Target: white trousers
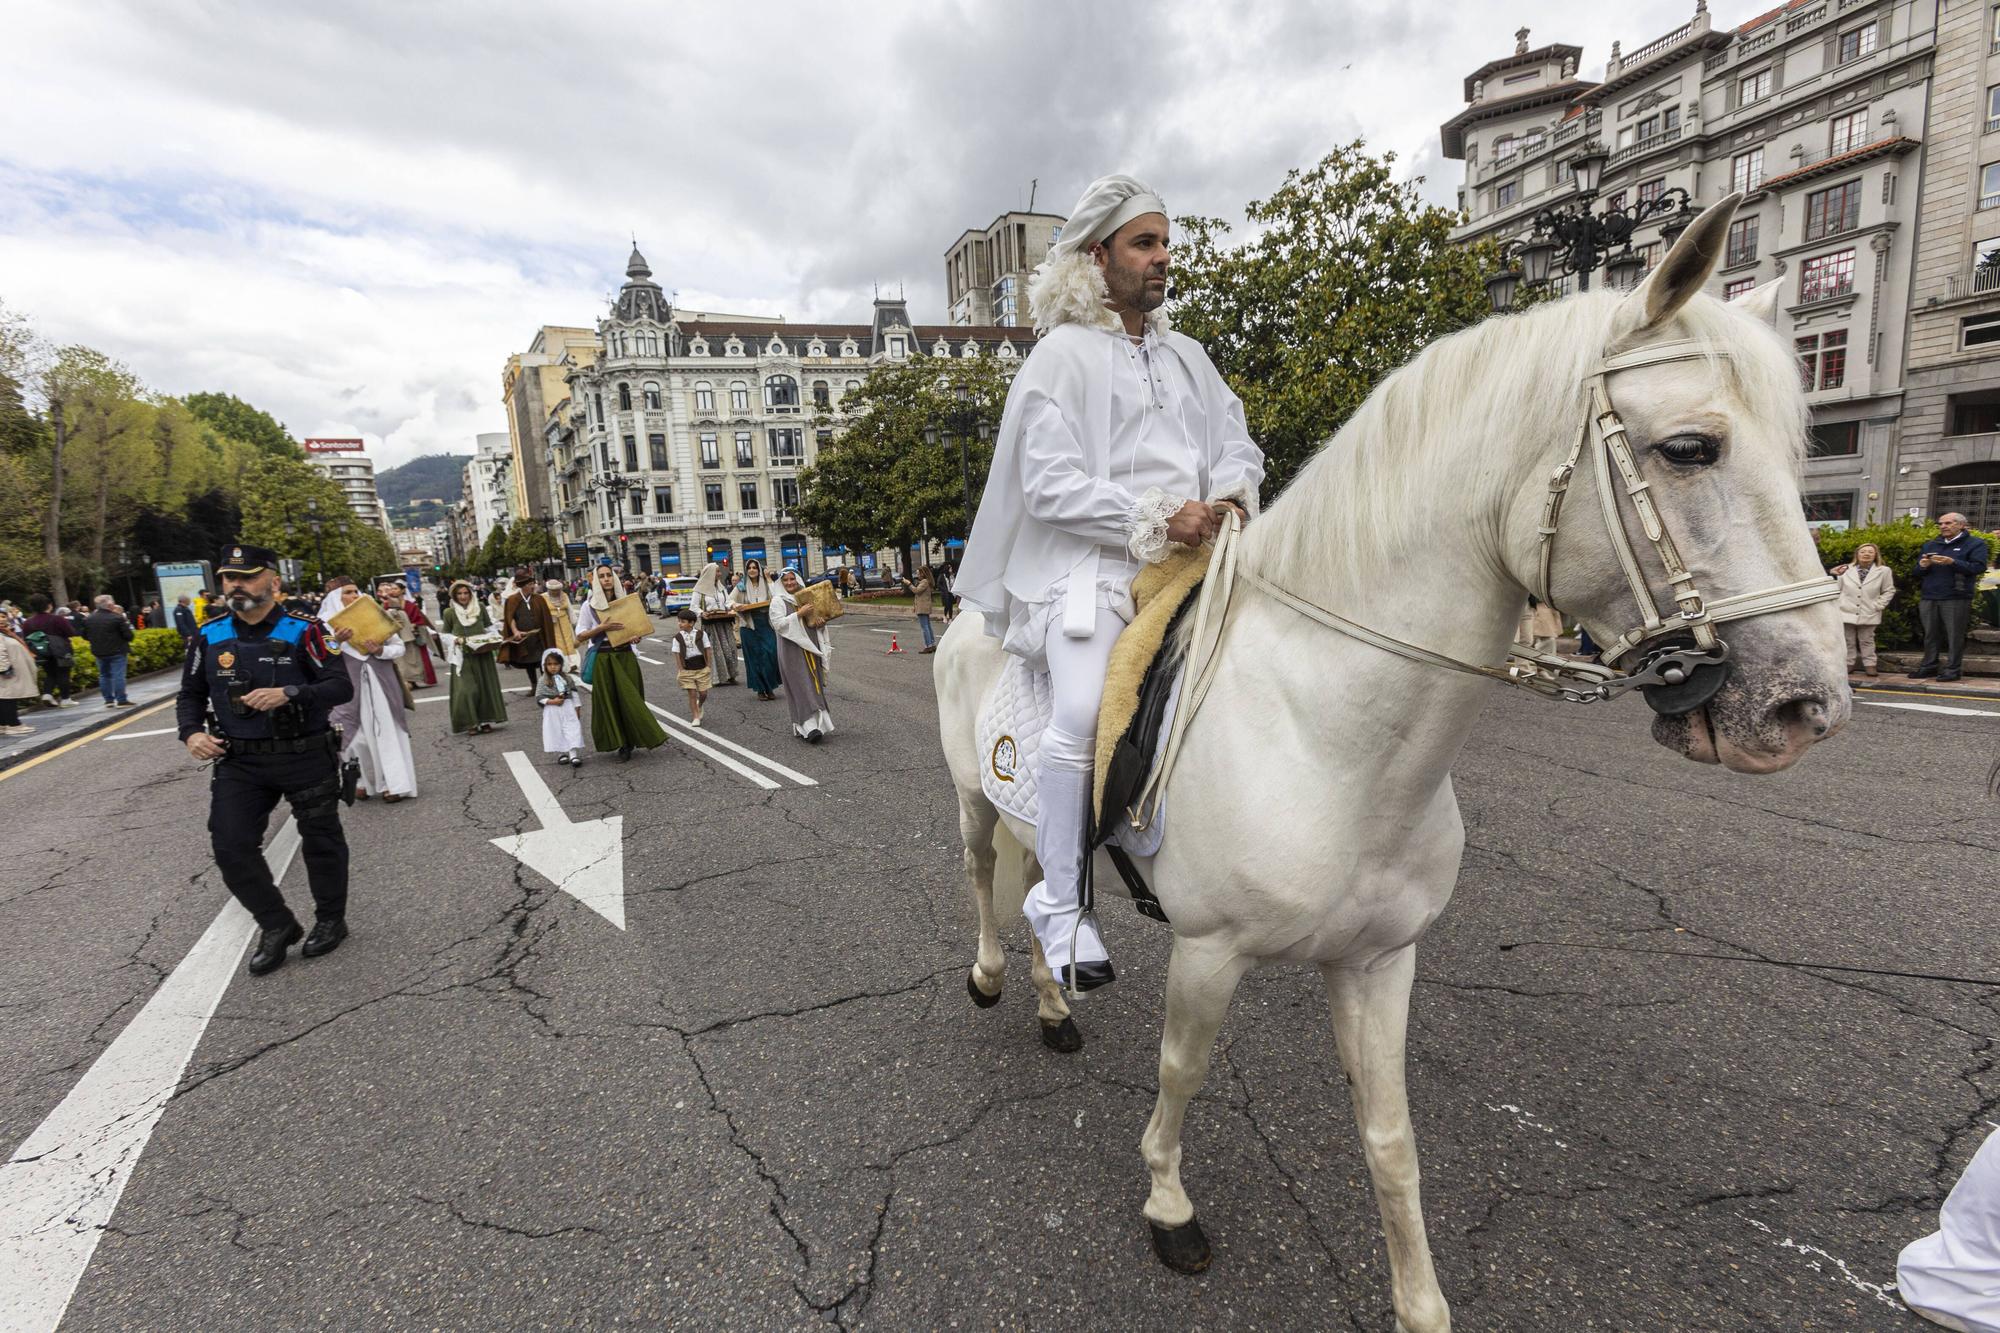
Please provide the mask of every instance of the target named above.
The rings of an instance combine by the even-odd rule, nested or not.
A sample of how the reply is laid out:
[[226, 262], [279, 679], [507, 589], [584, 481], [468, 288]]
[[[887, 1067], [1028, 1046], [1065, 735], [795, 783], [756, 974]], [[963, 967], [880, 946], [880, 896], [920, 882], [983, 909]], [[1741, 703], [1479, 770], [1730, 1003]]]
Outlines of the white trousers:
[[1037, 855], [1044, 877], [1025, 897], [1024, 913], [1039, 939], [1048, 965], [1059, 972], [1071, 962], [1084, 963], [1109, 959], [1095, 920], [1079, 916], [1084, 839], [1092, 794], [1096, 728], [1109, 660], [1124, 621], [1112, 610], [1099, 608], [1090, 638], [1071, 638], [1063, 634], [1059, 620], [1051, 623], [1045, 649], [1053, 698], [1052, 717], [1039, 749]]

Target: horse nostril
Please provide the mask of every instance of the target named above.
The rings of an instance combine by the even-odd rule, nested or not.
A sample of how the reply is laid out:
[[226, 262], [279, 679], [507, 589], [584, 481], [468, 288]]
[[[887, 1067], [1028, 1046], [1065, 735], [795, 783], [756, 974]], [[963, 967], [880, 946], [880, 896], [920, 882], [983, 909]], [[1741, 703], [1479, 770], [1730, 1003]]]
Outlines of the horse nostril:
[[1816, 695], [1791, 700], [1774, 710], [1777, 718], [1788, 730], [1807, 732], [1815, 740], [1825, 736], [1830, 727], [1829, 710], [1824, 699]]

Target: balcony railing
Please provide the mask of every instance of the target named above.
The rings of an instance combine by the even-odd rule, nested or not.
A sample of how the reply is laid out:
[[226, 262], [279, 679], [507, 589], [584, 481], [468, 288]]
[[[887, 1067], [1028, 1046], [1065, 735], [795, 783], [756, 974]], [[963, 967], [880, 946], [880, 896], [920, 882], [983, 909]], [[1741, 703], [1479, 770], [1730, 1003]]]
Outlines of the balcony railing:
[[1758, 249], [1755, 240], [1746, 245], [1740, 246], [1732, 244], [1727, 247], [1725, 256], [1724, 267], [1733, 267], [1754, 262], [1758, 256]]
[[1983, 210], [2000, 207], [2000, 193], [1982, 195], [1979, 200], [1977, 206], [1979, 210]]
[[1854, 293], [1852, 276], [1838, 278], [1831, 278], [1803, 284], [1800, 295], [1800, 304], [1805, 305], [1823, 303], [1847, 297]]
[[1973, 295], [2000, 292], [2000, 267], [1979, 267], [1968, 277], [1954, 276], [1947, 278], [1945, 300], [1954, 300]]
[[1815, 8], [1786, 20], [1785, 32], [1789, 35], [1795, 33], [1818, 22], [1826, 17], [1827, 7], [1824, 3]]
[[1693, 33], [1695, 24], [1691, 21], [1672, 32], [1625, 55], [1618, 61], [1617, 68], [1621, 70], [1629, 68], [1660, 52], [1664, 51], [1688, 39]]
[[1737, 44], [1739, 56], [1753, 53], [1773, 44], [1778, 36], [1778, 31], [1774, 25], [1759, 33], [1744, 39]]
[[1678, 140], [1681, 136], [1682, 130], [1678, 127], [1660, 132], [1616, 149], [1612, 155], [1610, 161], [1616, 163], [1670, 144]]

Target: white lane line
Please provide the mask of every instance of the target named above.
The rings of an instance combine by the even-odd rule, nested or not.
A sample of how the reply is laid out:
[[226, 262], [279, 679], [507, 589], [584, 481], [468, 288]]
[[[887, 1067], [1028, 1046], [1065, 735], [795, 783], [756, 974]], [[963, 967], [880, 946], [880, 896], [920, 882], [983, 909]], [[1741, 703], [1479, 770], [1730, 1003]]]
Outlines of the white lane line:
[[638, 653], [635, 648], [635, 655], [641, 660], [650, 664], [658, 666], [666, 666], [664, 661], [650, 657], [642, 653]]
[[[755, 751], [705, 729], [701, 729], [698, 733], [703, 740], [722, 746], [804, 786], [819, 786], [816, 780], [764, 756]], [[671, 723], [691, 733], [696, 732], [691, 723], [675, 715], [661, 712], [661, 716]]]
[[113, 740], [125, 740], [177, 733], [177, 727], [169, 727], [136, 732], [122, 732], [106, 738]]
[[[419, 704], [449, 700], [449, 693], [436, 695], [424, 696], [415, 696], [415, 702]], [[507, 687], [502, 690], [502, 694], [529, 693], [532, 687]]]
[[1983, 716], [2000, 718], [2000, 711], [1974, 709], [1932, 704], [1896, 702], [1863, 699], [1856, 701], [1867, 705], [1960, 716]]
[[[47, 1333], [58, 1326], [152, 1134], [233, 975], [256, 926], [247, 911], [231, 899], [172, 973], [63, 1100], [0, 1168], [0, 1310], [5, 1328]], [[288, 818], [264, 854], [275, 880], [282, 882], [301, 844], [294, 819]]]
[[[721, 751], [694, 738], [693, 734], [672, 728], [665, 728], [665, 733], [669, 739], [702, 753], [764, 790], [777, 790], [781, 784], [742, 764]], [[648, 702], [647, 707], [658, 716], [671, 721], [673, 716], [658, 706]], [[583, 688], [594, 693], [593, 686], [586, 684]]]

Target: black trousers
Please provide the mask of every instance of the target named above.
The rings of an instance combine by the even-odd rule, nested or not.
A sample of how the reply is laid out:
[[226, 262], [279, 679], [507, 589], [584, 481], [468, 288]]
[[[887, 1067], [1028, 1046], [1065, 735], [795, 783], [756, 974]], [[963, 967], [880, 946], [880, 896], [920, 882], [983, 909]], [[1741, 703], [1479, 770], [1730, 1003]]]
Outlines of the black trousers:
[[1924, 655], [1919, 669], [1934, 669], [1940, 666], [1940, 655], [1944, 658], [1941, 669], [1954, 673], [1961, 672], [1963, 654], [1971, 622], [1971, 599], [1925, 600], [1919, 602], [1920, 620], [1924, 633]]
[[215, 860], [231, 893], [252, 914], [261, 929], [281, 928], [296, 921], [275, 882], [262, 850], [268, 818], [280, 799], [292, 800], [317, 918], [343, 917], [347, 899], [349, 852], [340, 821], [338, 796], [305, 797], [301, 808], [302, 794], [338, 775], [338, 752], [321, 750], [293, 755], [227, 755], [213, 767], [209, 829]]

